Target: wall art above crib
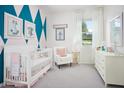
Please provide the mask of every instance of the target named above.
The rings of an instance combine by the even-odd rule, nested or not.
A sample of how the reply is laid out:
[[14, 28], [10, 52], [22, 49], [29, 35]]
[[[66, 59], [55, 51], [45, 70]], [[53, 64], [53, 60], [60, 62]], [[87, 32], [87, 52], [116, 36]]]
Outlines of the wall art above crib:
[[4, 38], [22, 38], [23, 36], [23, 20], [17, 17], [7, 13], [4, 13], [4, 19], [5, 17], [4, 22]]
[[28, 21], [25, 21], [25, 39], [34, 38], [35, 38], [36, 34], [35, 33], [35, 24]]

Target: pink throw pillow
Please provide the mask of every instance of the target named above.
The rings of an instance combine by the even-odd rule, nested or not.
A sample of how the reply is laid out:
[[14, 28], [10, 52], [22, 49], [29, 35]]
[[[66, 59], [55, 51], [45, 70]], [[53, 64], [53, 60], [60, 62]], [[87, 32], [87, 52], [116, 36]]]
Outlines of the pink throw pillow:
[[57, 49], [57, 55], [61, 56], [62, 57], [66, 56], [66, 49], [64, 48], [61, 48]]

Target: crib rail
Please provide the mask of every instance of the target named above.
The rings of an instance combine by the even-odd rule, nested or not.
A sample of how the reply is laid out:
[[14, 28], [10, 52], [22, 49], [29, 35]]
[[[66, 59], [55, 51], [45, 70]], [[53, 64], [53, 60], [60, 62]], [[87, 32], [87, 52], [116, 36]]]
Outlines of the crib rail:
[[19, 81], [27, 82], [27, 76], [26, 72], [23, 72], [19, 73], [19, 76], [16, 76], [12, 75], [9, 67], [7, 67], [6, 70], [6, 79], [9, 80], [13, 81], [17, 81], [21, 82]]
[[[38, 51], [38, 53], [33, 51], [28, 51], [28, 49], [23, 48], [25, 47], [20, 46], [20, 48], [18, 45], [18, 48], [14, 46], [9, 46], [7, 47], [6, 45], [4, 52], [4, 82], [5, 85], [8, 84], [16, 86], [17, 85], [21, 86], [22, 85], [27, 85], [27, 87], [29, 87], [40, 78], [43, 74], [44, 72], [45, 74], [48, 70], [52, 65], [51, 66], [52, 58], [52, 50], [50, 49], [46, 49], [43, 51]], [[36, 56], [33, 55], [37, 54], [36, 55]]]

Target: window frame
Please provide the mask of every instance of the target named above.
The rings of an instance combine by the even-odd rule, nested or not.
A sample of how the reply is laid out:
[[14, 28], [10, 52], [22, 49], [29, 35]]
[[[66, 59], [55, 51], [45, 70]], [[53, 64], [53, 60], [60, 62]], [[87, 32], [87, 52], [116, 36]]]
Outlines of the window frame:
[[[91, 40], [91, 43], [87, 44], [89, 43], [84, 43], [85, 40], [83, 40], [83, 34], [91, 33], [91, 38], [92, 38], [93, 34], [93, 32], [89, 32], [89, 29], [88, 32], [85, 32], [81, 31], [82, 33], [82, 45], [92, 45], [92, 39]], [[86, 21], [90, 20], [93, 21], [90, 17], [89, 19], [86, 19], [82, 21], [82, 23], [83, 25], [83, 21], [87, 26]], [[88, 28], [87, 27], [87, 29], [88, 29]], [[83, 30], [83, 29], [82, 28], [82, 30]], [[87, 40], [88, 40], [88, 39], [87, 38]], [[82, 26], [82, 25], [81, 25], [81, 26]]]

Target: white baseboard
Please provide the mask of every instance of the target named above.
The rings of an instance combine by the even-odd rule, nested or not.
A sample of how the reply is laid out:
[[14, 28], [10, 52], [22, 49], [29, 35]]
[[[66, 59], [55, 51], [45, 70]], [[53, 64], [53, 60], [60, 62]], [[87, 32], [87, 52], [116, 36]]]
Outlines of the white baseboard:
[[77, 63], [81, 64], [93, 64], [95, 63], [91, 60], [81, 60], [81, 61]]
[[0, 87], [3, 87], [3, 83], [0, 83]]
[[77, 64], [83, 64], [94, 65], [94, 63], [90, 63], [84, 62], [80, 62]]

